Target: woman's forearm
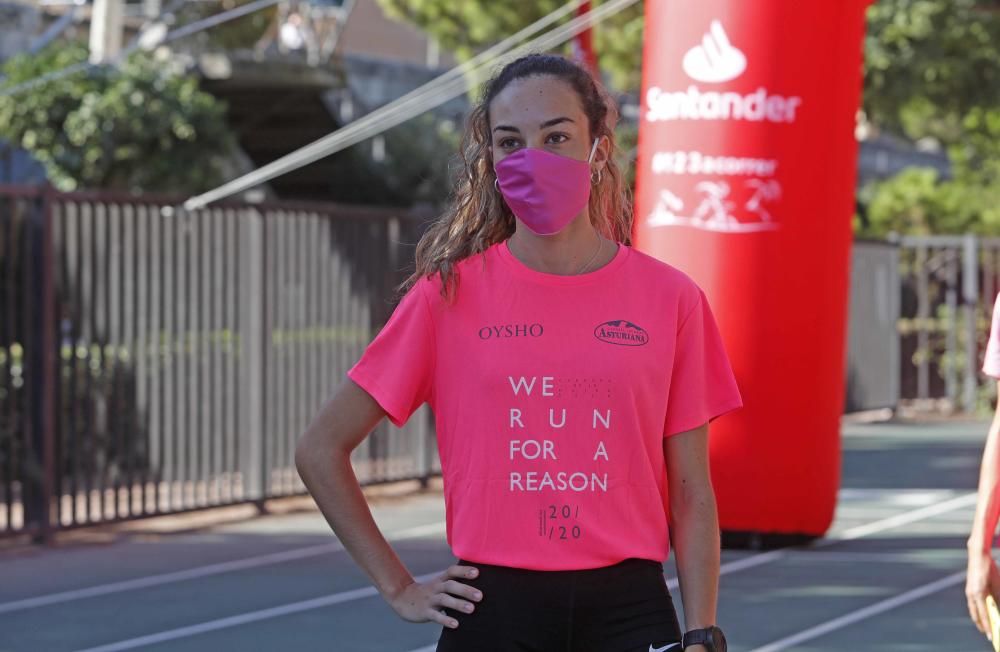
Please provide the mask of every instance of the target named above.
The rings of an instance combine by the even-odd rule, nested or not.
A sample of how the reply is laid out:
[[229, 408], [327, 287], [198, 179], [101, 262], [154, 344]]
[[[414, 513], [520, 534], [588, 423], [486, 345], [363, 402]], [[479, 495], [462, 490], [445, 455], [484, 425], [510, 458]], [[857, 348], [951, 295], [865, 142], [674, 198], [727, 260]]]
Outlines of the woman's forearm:
[[350, 453], [323, 442], [309, 444], [304, 442], [296, 452], [296, 465], [304, 483], [339, 540], [353, 559], [368, 575], [381, 594], [387, 599], [415, 580], [408, 571], [377, 527], [350, 461]]
[[981, 464], [978, 489], [978, 496], [972, 529], [968, 544], [970, 552], [990, 554], [994, 535], [1000, 514], [1000, 453], [1000, 416], [994, 418], [988, 434]]
[[720, 566], [720, 538], [716, 502], [710, 486], [706, 489], [671, 498], [671, 521], [670, 525], [684, 611], [686, 630], [703, 628], [716, 624], [716, 615]]

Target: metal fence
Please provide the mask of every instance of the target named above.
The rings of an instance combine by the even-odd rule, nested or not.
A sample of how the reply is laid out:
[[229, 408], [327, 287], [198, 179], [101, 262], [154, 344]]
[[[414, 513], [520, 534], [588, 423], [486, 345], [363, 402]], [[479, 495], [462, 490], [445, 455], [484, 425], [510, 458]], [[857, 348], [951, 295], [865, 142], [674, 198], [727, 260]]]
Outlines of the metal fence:
[[[328, 205], [230, 204], [189, 213], [177, 208], [177, 201], [0, 186], [0, 535], [25, 534], [44, 540], [56, 529], [162, 514], [305, 493], [294, 466], [294, 444], [319, 406], [329, 396], [394, 307], [393, 287], [401, 280], [423, 223], [417, 216], [390, 211]], [[432, 422], [425, 407], [401, 430], [382, 424], [353, 453], [354, 467], [362, 484], [430, 476], [439, 472]]]
[[900, 311], [898, 325], [902, 361], [900, 395], [902, 400], [941, 401], [945, 406], [971, 412], [989, 407], [996, 393], [996, 383], [983, 376], [979, 371], [989, 332], [992, 311], [1000, 284], [1000, 238], [984, 238], [970, 234], [962, 236], [907, 236], [899, 239], [900, 289]]
[[891, 238], [885, 242], [859, 241], [854, 243], [851, 292], [846, 409], [850, 411], [882, 407], [898, 407], [901, 403], [936, 410], [959, 410], [971, 413], [991, 410], [996, 396], [996, 383], [980, 372], [994, 304], [1000, 287], [1000, 238], [985, 238], [970, 234], [958, 236], [910, 236]]

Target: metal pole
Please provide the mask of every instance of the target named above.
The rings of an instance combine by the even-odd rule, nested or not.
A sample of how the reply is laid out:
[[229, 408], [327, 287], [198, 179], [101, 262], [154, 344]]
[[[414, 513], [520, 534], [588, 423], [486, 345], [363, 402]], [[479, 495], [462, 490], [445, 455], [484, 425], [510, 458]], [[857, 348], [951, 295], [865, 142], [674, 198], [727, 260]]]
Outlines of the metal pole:
[[918, 356], [918, 398], [925, 399], [929, 397], [929, 376], [928, 353], [929, 344], [928, 323], [930, 311], [929, 300], [929, 286], [927, 265], [928, 259], [927, 245], [921, 244], [917, 246], [916, 257], [916, 270], [918, 277], [917, 289], [918, 293], [917, 322]]
[[977, 333], [975, 319], [978, 300], [978, 274], [979, 270], [977, 257], [978, 249], [978, 240], [976, 234], [966, 234], [963, 249], [963, 307], [965, 327], [965, 360], [963, 398], [963, 406], [967, 412], [971, 412], [975, 409], [977, 388], [978, 353], [977, 340]]
[[265, 439], [267, 435], [265, 407], [267, 396], [265, 389], [265, 356], [267, 329], [264, 314], [266, 264], [264, 251], [266, 238], [264, 219], [257, 210], [249, 209], [241, 213], [239, 229], [240, 251], [247, 255], [240, 255], [239, 284], [241, 288], [239, 323], [240, 343], [239, 366], [240, 423], [237, 432], [239, 456], [238, 464], [242, 480], [242, 499], [255, 501], [261, 507], [266, 496]]
[[60, 514], [54, 503], [59, 499], [56, 493], [58, 467], [56, 457], [57, 384], [60, 376], [57, 365], [56, 310], [54, 241], [53, 189], [48, 185], [44, 192], [42, 206], [43, 229], [42, 233], [43, 287], [42, 329], [43, 393], [41, 400], [42, 410], [42, 452], [44, 480], [42, 498], [44, 509], [42, 537], [46, 545], [54, 542], [54, 529], [60, 523], [53, 518]]
[[900, 254], [898, 242], [892, 241], [893, 246], [889, 274], [890, 279], [889, 284], [890, 291], [889, 296], [889, 312], [893, 335], [890, 346], [891, 367], [894, 371], [891, 376], [892, 380], [891, 394], [892, 398], [892, 408], [894, 412], [898, 409], [901, 396], [901, 344], [899, 330], [899, 325], [901, 314], [901, 285], [899, 265]]
[[[960, 403], [958, 384], [958, 356], [959, 306], [958, 273], [959, 263], [957, 250], [948, 249], [943, 253], [947, 260], [945, 277], [947, 284], [947, 288], [945, 292], [947, 312], [946, 353], [943, 361], [946, 392], [950, 410], [954, 410]], [[964, 407], [964, 398], [960, 402]]]
[[89, 46], [90, 50], [89, 60], [91, 64], [101, 64], [115, 59], [121, 50], [122, 44], [123, 11], [122, 0], [94, 0], [91, 18]]

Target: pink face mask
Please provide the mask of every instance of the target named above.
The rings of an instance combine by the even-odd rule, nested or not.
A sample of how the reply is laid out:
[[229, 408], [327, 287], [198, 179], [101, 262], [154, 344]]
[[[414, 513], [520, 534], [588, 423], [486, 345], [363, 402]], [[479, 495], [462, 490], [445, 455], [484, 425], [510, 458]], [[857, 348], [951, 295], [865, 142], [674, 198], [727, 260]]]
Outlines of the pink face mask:
[[589, 199], [591, 180], [590, 163], [599, 140], [595, 139], [588, 159], [583, 161], [555, 154], [539, 148], [522, 148], [509, 155], [494, 166], [500, 191], [511, 210], [530, 230], [539, 235], [550, 235], [561, 231], [586, 206]]

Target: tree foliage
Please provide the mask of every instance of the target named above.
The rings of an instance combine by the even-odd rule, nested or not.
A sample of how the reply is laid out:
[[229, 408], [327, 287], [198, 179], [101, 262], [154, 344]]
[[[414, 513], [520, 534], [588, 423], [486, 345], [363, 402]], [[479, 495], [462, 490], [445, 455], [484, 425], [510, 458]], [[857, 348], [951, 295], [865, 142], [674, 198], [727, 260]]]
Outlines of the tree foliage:
[[872, 122], [916, 140], [929, 137], [956, 151], [950, 153], [959, 165], [974, 166], [980, 156], [995, 157], [1000, 148], [996, 138], [1000, 135], [1000, 35], [1000, 7], [994, 1], [970, 0], [881, 0], [868, 9], [868, 28], [865, 45], [865, 83], [864, 108]]
[[[564, 5], [566, 0], [536, 0], [532, 2], [498, 2], [486, 0], [378, 0], [388, 15], [407, 21], [429, 34], [445, 49], [454, 52], [460, 60], [467, 60], [480, 51], [517, 32]], [[609, 84], [617, 90], [637, 89], [641, 78], [641, 58], [643, 15], [642, 3], [637, 3], [600, 23], [594, 29], [594, 48], [598, 55], [601, 68], [607, 73]], [[567, 54], [571, 47], [567, 44], [558, 50]], [[592, 7], [599, 6], [600, 0], [593, 0]], [[562, 20], [567, 22], [573, 15]]]
[[995, 187], [985, 186], [962, 179], [941, 179], [936, 169], [915, 167], [903, 170], [892, 178], [869, 186], [862, 190], [862, 200], [866, 207], [863, 219], [859, 217], [856, 229], [863, 236], [882, 237], [890, 233], [921, 235], [970, 232], [986, 235], [1000, 233], [1000, 194]]
[[[966, 139], [970, 131], [981, 131], [990, 137], [985, 145], [996, 146], [995, 125], [988, 114], [1000, 107], [1000, 3], [995, 0], [880, 0], [868, 7], [865, 46], [865, 108], [872, 122], [915, 139], [932, 136], [947, 144]], [[562, 6], [562, 0], [540, 0], [530, 3], [500, 3], [489, 0], [378, 0], [388, 14], [416, 25], [464, 60]], [[642, 64], [643, 6], [639, 2], [593, 28], [601, 66], [619, 91], [639, 91]]]
[[[168, 65], [139, 52], [123, 63], [120, 69], [97, 67], [8, 96], [0, 95], [0, 137], [24, 148], [43, 164], [53, 185], [62, 190], [93, 188], [115, 189], [133, 192], [196, 192], [210, 188], [222, 181], [222, 168], [234, 141], [224, 120], [224, 107], [214, 97], [199, 90], [197, 79], [171, 72]], [[6, 77], [0, 90], [87, 60], [87, 49], [80, 44], [58, 43], [35, 55], [20, 55], [7, 61], [0, 70]]]
[[[270, 6], [185, 37], [183, 43], [188, 46], [197, 41], [204, 49], [241, 50], [250, 49], [267, 31], [278, 16], [278, 6]], [[238, 7], [249, 3], [253, 0], [220, 0], [216, 2], [188, 2], [181, 5], [175, 13], [176, 21], [170, 28], [175, 29]]]
[[992, 0], [881, 0], [869, 8], [866, 53], [864, 107], [868, 120], [880, 129], [901, 135], [912, 141], [928, 140], [945, 149], [952, 165], [952, 179], [942, 180], [929, 170], [909, 170], [868, 189], [870, 221], [861, 231], [867, 235], [884, 235], [889, 227], [903, 233], [954, 233], [967, 231], [993, 235], [1000, 234], [1000, 71], [1000, 4]]

